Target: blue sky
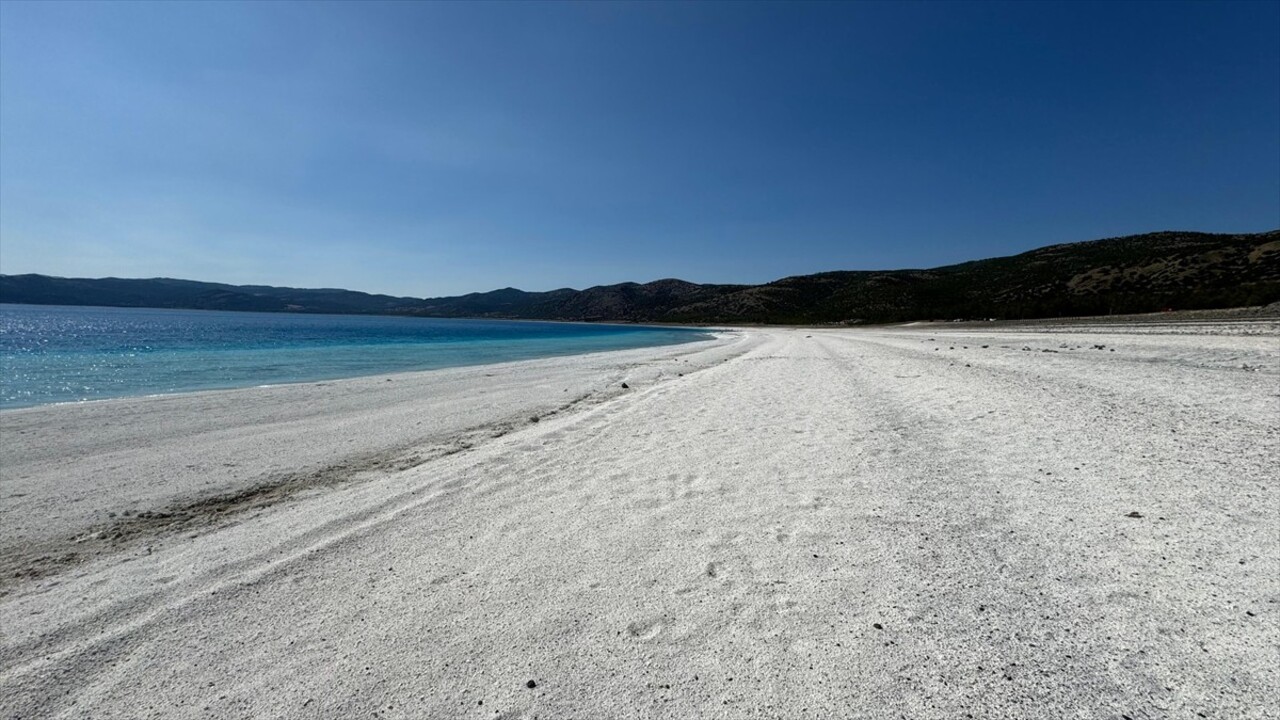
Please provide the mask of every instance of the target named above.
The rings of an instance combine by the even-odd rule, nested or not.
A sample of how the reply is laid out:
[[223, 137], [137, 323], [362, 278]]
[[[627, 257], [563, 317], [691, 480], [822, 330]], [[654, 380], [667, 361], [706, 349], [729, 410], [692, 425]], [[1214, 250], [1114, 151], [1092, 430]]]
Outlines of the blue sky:
[[1280, 228], [1280, 3], [785, 3], [393, 3], [26, 3], [0, 2], [0, 272], [73, 276], [172, 277], [435, 296], [513, 286], [534, 290], [678, 277], [700, 282], [756, 282], [823, 270], [925, 267], [1022, 251], [1048, 244], [1166, 229], [1243, 232]]

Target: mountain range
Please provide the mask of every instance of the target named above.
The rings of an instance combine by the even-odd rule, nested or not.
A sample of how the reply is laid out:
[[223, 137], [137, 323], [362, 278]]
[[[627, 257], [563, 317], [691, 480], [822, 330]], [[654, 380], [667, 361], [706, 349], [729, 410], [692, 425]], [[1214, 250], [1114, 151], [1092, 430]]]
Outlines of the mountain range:
[[1248, 234], [1163, 232], [1049, 246], [1013, 256], [985, 259], [937, 268], [882, 271], [840, 271], [789, 277], [760, 285], [698, 284], [675, 279], [538, 292], [509, 288], [459, 296], [421, 299], [370, 294], [348, 290], [245, 286], [172, 279], [77, 279], [35, 275], [0, 275], [0, 302], [12, 303], [324, 313], [394, 314], [419, 316], [639, 322], [709, 323], [845, 324], [967, 318], [1035, 318], [1250, 306], [1280, 301], [1280, 230]]

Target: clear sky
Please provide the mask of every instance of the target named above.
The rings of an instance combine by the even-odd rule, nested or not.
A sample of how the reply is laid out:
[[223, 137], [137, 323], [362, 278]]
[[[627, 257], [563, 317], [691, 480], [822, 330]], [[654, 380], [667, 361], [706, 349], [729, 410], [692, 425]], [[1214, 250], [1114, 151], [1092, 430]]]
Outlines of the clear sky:
[[823, 270], [925, 267], [1027, 250], [1049, 244], [1166, 229], [1244, 232], [1280, 228], [1280, 3], [641, 3], [78, 3], [0, 1], [0, 273], [172, 278], [350, 289], [423, 297], [514, 286], [534, 290], [678, 277], [699, 282], [756, 282]]

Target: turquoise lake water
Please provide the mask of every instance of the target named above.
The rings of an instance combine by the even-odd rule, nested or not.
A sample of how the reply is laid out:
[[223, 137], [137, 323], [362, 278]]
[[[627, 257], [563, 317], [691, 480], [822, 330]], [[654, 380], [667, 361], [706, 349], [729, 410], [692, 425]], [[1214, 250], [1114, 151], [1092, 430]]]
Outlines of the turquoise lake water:
[[0, 409], [107, 398], [312, 381], [673, 344], [708, 338], [706, 332], [697, 329], [593, 324], [335, 315], [320, 315], [0, 304]]

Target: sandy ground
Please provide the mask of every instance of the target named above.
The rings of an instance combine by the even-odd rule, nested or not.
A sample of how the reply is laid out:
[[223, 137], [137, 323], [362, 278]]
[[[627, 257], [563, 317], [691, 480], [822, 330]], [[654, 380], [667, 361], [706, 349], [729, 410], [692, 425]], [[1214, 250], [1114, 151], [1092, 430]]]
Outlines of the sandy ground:
[[224, 514], [258, 508], [301, 492], [412, 467], [567, 411], [596, 404], [621, 393], [624, 377], [643, 383], [694, 370], [732, 355], [735, 343], [699, 342], [656, 348], [326, 382], [61, 405], [0, 413], [3, 485], [0, 489], [0, 591], [9, 578], [44, 574], [159, 530], [196, 529]]
[[0, 591], [0, 717], [658, 718], [737, 717], [1066, 718], [1277, 718], [1280, 660], [1280, 325], [1248, 322], [1155, 327], [909, 328], [878, 330], [745, 330], [699, 345], [332, 383], [0, 413], [3, 446], [3, 548], [11, 571]]

